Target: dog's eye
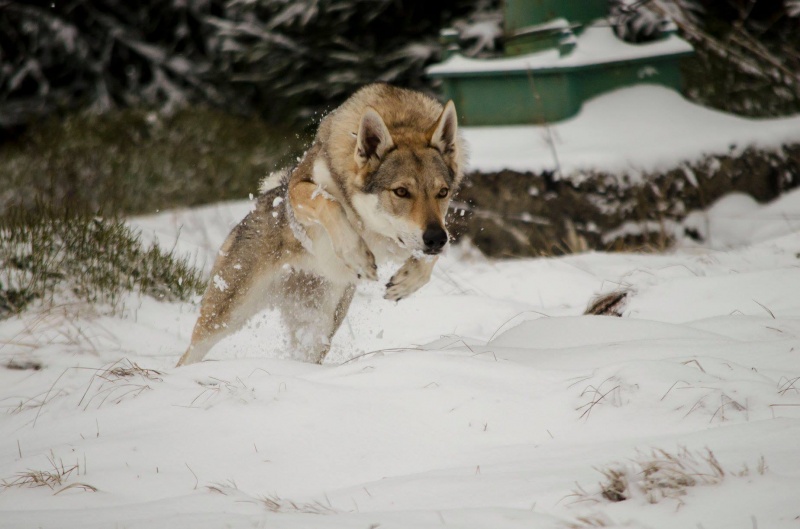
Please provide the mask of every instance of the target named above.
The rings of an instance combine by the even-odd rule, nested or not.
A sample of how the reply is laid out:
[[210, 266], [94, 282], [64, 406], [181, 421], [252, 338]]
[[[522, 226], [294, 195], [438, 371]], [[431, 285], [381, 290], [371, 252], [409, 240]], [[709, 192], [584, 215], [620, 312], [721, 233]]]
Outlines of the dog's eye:
[[439, 198], [444, 198], [448, 196], [449, 190], [448, 188], [442, 188], [439, 192], [437, 196]]
[[396, 196], [403, 198], [409, 197], [409, 193], [406, 187], [398, 187], [393, 190]]

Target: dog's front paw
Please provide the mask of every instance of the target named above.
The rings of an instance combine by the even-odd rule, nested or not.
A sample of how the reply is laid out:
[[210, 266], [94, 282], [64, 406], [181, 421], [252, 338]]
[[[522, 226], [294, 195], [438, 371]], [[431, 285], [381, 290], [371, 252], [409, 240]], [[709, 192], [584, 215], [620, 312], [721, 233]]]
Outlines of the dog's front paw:
[[368, 247], [362, 237], [353, 232], [342, 244], [336, 247], [336, 253], [345, 265], [348, 268], [355, 274], [357, 278], [364, 278], [375, 281], [378, 279], [377, 272], [377, 267], [374, 255]]
[[394, 301], [398, 301], [415, 292], [429, 281], [436, 259], [432, 258], [419, 260], [414, 258], [409, 258], [405, 263], [390, 280], [386, 285], [387, 289], [383, 298]]

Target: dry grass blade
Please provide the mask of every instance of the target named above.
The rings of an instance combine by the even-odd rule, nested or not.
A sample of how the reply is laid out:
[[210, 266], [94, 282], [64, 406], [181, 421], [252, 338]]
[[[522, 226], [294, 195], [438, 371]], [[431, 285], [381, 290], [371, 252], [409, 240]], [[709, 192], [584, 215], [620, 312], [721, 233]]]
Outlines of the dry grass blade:
[[402, 348], [388, 348], [365, 352], [354, 356], [340, 363], [339, 365], [345, 365], [373, 355], [382, 355], [386, 353], [402, 353], [410, 351], [419, 351], [424, 350], [419, 347], [404, 347]]
[[[0, 405], [0, 407], [5, 407], [11, 415], [16, 414], [26, 411], [39, 408], [56, 398], [69, 394], [63, 390], [59, 390], [51, 395], [49, 390], [46, 392], [44, 391], [36, 395], [29, 397], [15, 396], [11, 396], [0, 399], [0, 403], [10, 400], [15, 400], [19, 399], [17, 403], [12, 405]], [[50, 397], [46, 399], [45, 397]]]
[[771, 317], [772, 319], [776, 319], [776, 318], [772, 310], [771, 310], [767, 307], [761, 303], [755, 300], [753, 300], [753, 301], [766, 311]]
[[783, 377], [779, 380], [778, 388], [778, 392], [781, 396], [785, 395], [788, 391], [792, 390], [796, 393], [800, 393], [800, 390], [794, 385], [800, 380], [800, 376], [791, 378]]
[[702, 365], [696, 359], [692, 359], [681, 363], [684, 365], [695, 364], [701, 372], [706, 373], [706, 372]]
[[[41, 411], [42, 407], [48, 402], [48, 398], [55, 386], [68, 370], [70, 368], [67, 368], [57, 377], [53, 383], [49, 388], [46, 393], [42, 401], [40, 406], [38, 406], [33, 422], [33, 426], [35, 427], [37, 421]], [[61, 393], [61, 390], [55, 394], [57, 395]]]
[[262, 497], [261, 502], [269, 511], [277, 513], [293, 513], [316, 514], [321, 515], [338, 513], [338, 511], [331, 506], [317, 501], [306, 503], [300, 503], [284, 499], [276, 495]]
[[57, 495], [65, 491], [70, 489], [79, 488], [85, 491], [96, 492], [99, 490], [95, 487], [85, 483], [73, 483], [57, 491], [52, 495]]
[[[96, 354], [111, 343], [118, 346], [117, 337], [100, 324], [98, 307], [84, 301], [70, 301], [56, 304], [51, 300], [42, 304], [29, 315], [25, 317], [24, 327], [8, 340], [0, 342], [0, 350], [9, 345], [20, 345], [35, 350], [44, 346], [61, 345], [73, 346], [83, 351], [91, 351]], [[34, 364], [39, 362], [33, 359]]]
[[588, 419], [595, 406], [599, 404], [610, 394], [620, 389], [622, 385], [618, 384], [607, 391], [603, 393], [601, 390], [604, 384], [610, 380], [615, 381], [614, 377], [607, 379], [597, 387], [590, 385], [582, 391], [581, 396], [591, 395], [589, 402], [586, 403], [576, 408], [576, 411], [584, 410], [580, 416], [581, 419], [585, 418]]
[[599, 514], [590, 514], [592, 515], [583, 516], [576, 518], [575, 522], [569, 522], [565, 525], [569, 529], [585, 529], [601, 527], [608, 527], [614, 525], [605, 515]]
[[726, 421], [725, 411], [727, 407], [731, 408], [736, 411], [745, 411], [747, 410], [746, 406], [741, 405], [740, 403], [732, 399], [723, 392], [720, 396], [720, 405], [709, 420], [711, 423], [718, 415], [721, 421]]
[[238, 484], [232, 479], [228, 479], [223, 482], [215, 482], [205, 487], [209, 490], [215, 492], [225, 495], [235, 492], [239, 492]]

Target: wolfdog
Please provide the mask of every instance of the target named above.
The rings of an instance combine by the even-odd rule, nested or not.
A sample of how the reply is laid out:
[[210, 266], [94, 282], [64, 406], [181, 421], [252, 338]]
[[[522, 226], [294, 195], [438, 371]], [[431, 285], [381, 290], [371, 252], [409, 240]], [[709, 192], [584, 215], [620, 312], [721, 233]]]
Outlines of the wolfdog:
[[450, 239], [444, 221], [451, 198], [462, 180], [466, 151], [457, 130], [456, 110], [451, 100], [445, 105], [422, 93], [378, 83], [361, 89], [321, 121], [314, 141], [294, 170], [273, 175], [264, 182], [254, 210], [231, 231], [221, 248], [211, 274], [212, 278], [201, 302], [200, 312], [188, 349], [178, 362], [179, 366], [200, 361], [219, 340], [240, 328], [253, 314], [268, 308], [277, 309], [288, 332], [291, 347], [299, 349], [308, 361], [322, 363], [330, 347], [330, 341], [346, 315], [358, 280], [378, 280], [377, 263], [396, 261], [403, 264], [386, 285], [385, 299], [400, 301], [428, 282], [437, 258]]

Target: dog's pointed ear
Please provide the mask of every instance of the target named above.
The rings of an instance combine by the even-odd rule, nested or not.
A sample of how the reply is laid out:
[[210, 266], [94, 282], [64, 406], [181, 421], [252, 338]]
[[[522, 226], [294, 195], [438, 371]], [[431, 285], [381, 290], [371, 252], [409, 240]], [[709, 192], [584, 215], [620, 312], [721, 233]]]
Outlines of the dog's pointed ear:
[[381, 159], [388, 149], [394, 145], [389, 131], [380, 115], [373, 108], [368, 108], [362, 116], [357, 137], [355, 152], [355, 158], [359, 167], [365, 166], [371, 158]]
[[454, 103], [451, 99], [445, 106], [430, 137], [430, 145], [437, 149], [444, 155], [449, 155], [455, 152], [457, 137], [457, 116]]

